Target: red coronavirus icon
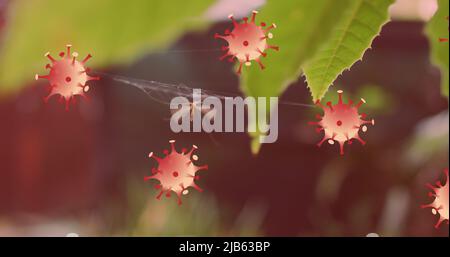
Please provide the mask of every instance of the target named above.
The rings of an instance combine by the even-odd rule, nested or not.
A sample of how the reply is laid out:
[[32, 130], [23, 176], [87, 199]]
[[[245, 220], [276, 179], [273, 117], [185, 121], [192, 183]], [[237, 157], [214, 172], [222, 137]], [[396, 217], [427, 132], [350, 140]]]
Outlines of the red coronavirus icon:
[[65, 101], [66, 106], [66, 110], [68, 110], [70, 101], [75, 102], [75, 96], [79, 95], [86, 98], [85, 94], [89, 89], [87, 82], [91, 80], [99, 80], [99, 77], [91, 77], [86, 73], [90, 70], [84, 66], [91, 57], [89, 53], [81, 62], [76, 60], [79, 54], [75, 52], [71, 53], [71, 45], [67, 45], [67, 52], [62, 52], [58, 55], [62, 58], [58, 61], [52, 57], [49, 52], [44, 55], [52, 62], [46, 65], [46, 69], [50, 70], [48, 75], [43, 75], [43, 76], [36, 74], [35, 79], [37, 80], [41, 78], [49, 80], [49, 95], [43, 98], [45, 102], [54, 95], [60, 95], [60, 101]]
[[344, 153], [344, 145], [348, 140], [348, 144], [351, 144], [353, 139], [360, 141], [365, 146], [365, 142], [360, 138], [359, 133], [360, 128], [363, 132], [367, 132], [367, 124], [375, 124], [373, 119], [369, 121], [363, 120], [366, 118], [366, 114], [359, 114], [357, 109], [366, 101], [362, 98], [355, 106], [351, 100], [346, 104], [342, 99], [343, 91], [339, 90], [338, 92], [339, 98], [338, 103], [334, 105], [330, 102], [327, 102], [327, 106], [323, 106], [319, 100], [315, 103], [322, 108], [324, 112], [324, 116], [317, 115], [318, 122], [309, 122], [310, 125], [315, 125], [320, 126], [315, 130], [319, 133], [324, 130], [324, 137], [318, 144], [319, 148], [325, 141], [332, 145], [336, 142], [338, 142], [340, 146], [340, 152], [342, 156]]
[[215, 34], [215, 38], [219, 38], [227, 41], [228, 45], [221, 48], [226, 52], [220, 59], [222, 60], [228, 57], [230, 62], [234, 61], [234, 58], [238, 60], [240, 64], [237, 73], [241, 74], [243, 65], [250, 66], [252, 61], [256, 61], [260, 65], [261, 69], [265, 68], [260, 59], [261, 57], [265, 57], [267, 54], [265, 53], [266, 49], [280, 50], [277, 46], [272, 46], [267, 44], [267, 39], [271, 39], [273, 36], [269, 31], [272, 29], [276, 28], [276, 24], [266, 27], [266, 23], [262, 23], [258, 26], [255, 22], [257, 11], [253, 11], [250, 22], [248, 22], [248, 18], [244, 18], [244, 23], [239, 23], [234, 19], [233, 14], [229, 16], [233, 23], [234, 27], [232, 31], [228, 30], [225, 31], [224, 35]]
[[428, 193], [429, 197], [434, 198], [434, 200], [432, 203], [420, 206], [423, 208], [432, 208], [432, 213], [435, 215], [439, 214], [439, 219], [434, 228], [439, 228], [440, 224], [446, 220], [449, 225], [449, 172], [447, 168], [444, 172], [446, 177], [446, 181], [444, 185], [442, 185], [441, 181], [437, 181], [435, 186], [428, 184], [427, 185], [432, 191]]
[[194, 144], [192, 148], [188, 153], [187, 149], [182, 149], [181, 153], [177, 152], [175, 148], [175, 140], [169, 141], [171, 145], [171, 151], [165, 150], [164, 152], [165, 156], [162, 158], [157, 157], [152, 151], [149, 156], [158, 162], [158, 168], [152, 168], [152, 176], [143, 177], [145, 181], [152, 179], [160, 180], [160, 184], [156, 185], [156, 189], [161, 190], [157, 196], [158, 200], [164, 193], [167, 197], [171, 197], [171, 191], [176, 193], [178, 200], [178, 204], [182, 204], [181, 196], [188, 194], [188, 187], [192, 187], [200, 192], [203, 190], [194, 182], [200, 178], [196, 173], [200, 170], [208, 170], [208, 165], [201, 166], [197, 166], [192, 162], [198, 160], [198, 156], [192, 153], [198, 148]]

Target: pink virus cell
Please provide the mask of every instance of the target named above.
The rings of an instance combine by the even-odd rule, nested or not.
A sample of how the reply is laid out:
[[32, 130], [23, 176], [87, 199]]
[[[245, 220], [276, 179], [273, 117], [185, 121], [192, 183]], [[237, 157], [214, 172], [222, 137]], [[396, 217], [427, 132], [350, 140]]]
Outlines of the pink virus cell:
[[47, 79], [49, 83], [49, 94], [43, 100], [48, 103], [49, 98], [55, 95], [60, 95], [59, 101], [61, 102], [65, 101], [65, 109], [68, 110], [70, 102], [75, 103], [76, 101], [75, 96], [78, 95], [87, 98], [85, 94], [90, 89], [86, 82], [93, 80], [99, 80], [99, 77], [91, 77], [86, 73], [89, 72], [89, 68], [85, 67], [86, 62], [92, 57], [89, 53], [82, 61], [76, 60], [78, 53], [76, 52], [71, 53], [71, 45], [66, 45], [66, 52], [60, 52], [59, 56], [62, 57], [58, 60], [54, 59], [48, 52], [44, 55], [52, 62], [44, 67], [49, 70], [49, 74], [45, 75], [35, 75], [35, 79]]
[[261, 61], [261, 57], [267, 57], [266, 49], [272, 49], [278, 51], [280, 47], [269, 45], [266, 40], [273, 38], [273, 34], [269, 32], [276, 27], [275, 23], [267, 27], [265, 23], [258, 25], [255, 23], [255, 19], [258, 12], [253, 10], [250, 22], [246, 16], [243, 23], [239, 23], [234, 19], [233, 15], [228, 16], [232, 21], [234, 27], [231, 31], [227, 29], [223, 35], [215, 33], [215, 38], [226, 40], [229, 45], [221, 47], [225, 54], [219, 60], [223, 60], [228, 57], [230, 62], [233, 62], [236, 58], [239, 62], [239, 66], [236, 74], [241, 74], [243, 65], [250, 66], [252, 61], [256, 61], [263, 70], [265, 67]]
[[159, 180], [160, 184], [156, 185], [155, 188], [160, 191], [156, 198], [159, 200], [164, 193], [167, 198], [171, 197], [171, 191], [175, 192], [179, 205], [182, 205], [181, 196], [189, 193], [188, 188], [191, 187], [200, 192], [204, 191], [194, 182], [200, 178], [196, 173], [201, 170], [208, 170], [208, 165], [196, 166], [192, 161], [198, 161], [198, 156], [192, 153], [198, 149], [194, 144], [189, 152], [184, 147], [179, 153], [175, 148], [175, 140], [170, 140], [171, 150], [164, 150], [164, 158], [157, 157], [152, 151], [149, 155], [149, 157], [157, 161], [158, 165], [157, 168], [152, 168], [151, 173], [153, 175], [144, 177], [145, 181], [153, 179]]
[[361, 129], [364, 133], [368, 129], [366, 125], [376, 125], [373, 119], [369, 121], [364, 120], [367, 115], [363, 113], [359, 114], [358, 110], [363, 103], [367, 102], [362, 98], [359, 103], [355, 105], [350, 99], [347, 104], [343, 102], [342, 96], [344, 91], [340, 90], [338, 91], [339, 98], [338, 103], [333, 105], [331, 102], [327, 102], [326, 106], [323, 106], [319, 99], [315, 104], [323, 109], [323, 116], [319, 115], [315, 117], [319, 120], [316, 122], [310, 122], [308, 124], [318, 126], [315, 131], [318, 133], [324, 133], [324, 137], [318, 144], [319, 148], [326, 140], [331, 146], [338, 142], [340, 146], [340, 154], [343, 155], [345, 142], [352, 145], [353, 139], [357, 140], [363, 145], [367, 144], [359, 137], [359, 132]]
[[441, 181], [437, 181], [435, 187], [431, 184], [427, 184], [427, 187], [431, 189], [431, 192], [427, 193], [429, 197], [434, 199], [432, 203], [420, 206], [423, 208], [431, 208], [432, 213], [435, 215], [439, 214], [439, 219], [435, 226], [436, 230], [445, 220], [448, 225], [449, 223], [449, 173], [448, 169], [444, 169], [444, 173], [446, 177], [446, 181], [444, 185], [442, 185]]

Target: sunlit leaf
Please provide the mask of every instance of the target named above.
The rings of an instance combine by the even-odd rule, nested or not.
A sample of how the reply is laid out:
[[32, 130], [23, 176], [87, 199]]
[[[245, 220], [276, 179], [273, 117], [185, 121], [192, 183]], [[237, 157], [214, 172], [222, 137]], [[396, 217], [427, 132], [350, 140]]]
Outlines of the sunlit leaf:
[[356, 61], [361, 60], [366, 50], [369, 49], [374, 38], [379, 35], [382, 27], [389, 19], [388, 12], [388, 8], [395, 1], [391, 0], [379, 0], [375, 1], [369, 0], [351, 0], [347, 8], [341, 19], [337, 20], [331, 36], [314, 57], [314, 58], [305, 65], [304, 70], [308, 85], [314, 101], [322, 98], [339, 75], [344, 71], [350, 68]]

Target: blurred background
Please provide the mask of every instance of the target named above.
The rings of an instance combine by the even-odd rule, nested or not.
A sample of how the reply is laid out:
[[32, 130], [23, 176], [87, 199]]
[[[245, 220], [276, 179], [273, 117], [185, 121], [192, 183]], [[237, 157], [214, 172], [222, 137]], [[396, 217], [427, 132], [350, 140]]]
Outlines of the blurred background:
[[[195, 133], [173, 134], [169, 127], [170, 112], [167, 106], [153, 101], [138, 89], [115, 82], [107, 78], [91, 83], [90, 102], [80, 101], [68, 111], [54, 98], [47, 105], [41, 100], [45, 94], [46, 81], [33, 82], [34, 73], [43, 73], [47, 60], [42, 56], [46, 51], [60, 52], [68, 42], [83, 56], [92, 50], [94, 70], [129, 77], [239, 94], [239, 81], [232, 64], [218, 61], [220, 46], [213, 36], [229, 27], [228, 14], [233, 13], [241, 17], [264, 5], [264, 0], [213, 0], [198, 13], [192, 12], [186, 7], [177, 8], [180, 1], [172, 1], [170, 17], [183, 15], [194, 24], [200, 20], [207, 20], [203, 25], [171, 25], [145, 23], [142, 29], [111, 37], [111, 45], [119, 45], [126, 38], [133, 39], [135, 32], [148, 31], [149, 42], [166, 47], [129, 54], [124, 50], [123, 62], [95, 61], [101, 54], [96, 49], [110, 49], [110, 44], [95, 43], [97, 33], [112, 33], [133, 14], [128, 7], [104, 17], [96, 16], [88, 5], [83, 10], [68, 1], [17, 1], [0, 0], [0, 49], [14, 38], [15, 44], [22, 45], [39, 33], [52, 35], [60, 48], [32, 49], [39, 56], [35, 72], [26, 75], [28, 80], [0, 89], [0, 236], [65, 236], [70, 233], [86, 236], [176, 236], [187, 235], [220, 236], [364, 236], [373, 233], [383, 236], [449, 236], [448, 224], [434, 229], [438, 217], [420, 205], [431, 202], [425, 184], [444, 179], [443, 170], [448, 167], [449, 131], [448, 99], [440, 94], [440, 71], [430, 63], [430, 45], [422, 30], [437, 8], [435, 0], [398, 0], [390, 10], [393, 21], [385, 26], [364, 58], [337, 80], [331, 91], [342, 88], [346, 97], [356, 100], [363, 96], [367, 101], [364, 111], [377, 122], [363, 137], [369, 144], [346, 146], [346, 154], [340, 157], [335, 146], [316, 147], [321, 137], [307, 123], [321, 110], [291, 106], [279, 106], [279, 138], [276, 144], [263, 145], [258, 155], [251, 154], [249, 137], [246, 133], [218, 134]], [[201, 193], [192, 191], [179, 207], [173, 198], [156, 200], [155, 181], [143, 182], [156, 162], [147, 158], [149, 152], [161, 153], [168, 148], [170, 139], [175, 139], [178, 149], [198, 145], [199, 164], [209, 164], [209, 170], [201, 173], [200, 185], [205, 191]], [[50, 2], [59, 6], [39, 6], [52, 12], [52, 29], [35, 27], [22, 36], [14, 32], [12, 25], [22, 27], [33, 19], [17, 17], [34, 14], [50, 18], [34, 9], [38, 5]], [[70, 42], [63, 41], [67, 29], [63, 17], [72, 12], [84, 21], [83, 26], [92, 33], [91, 47], [80, 38]], [[281, 100], [311, 103], [311, 96], [302, 77], [281, 96]], [[32, 59], [19, 52], [11, 66], [11, 72], [19, 71]], [[97, 19], [110, 21], [111, 26], [97, 27]], [[165, 9], [148, 13], [160, 17]], [[327, 94], [326, 98], [335, 101], [336, 94]], [[170, 41], [160, 40], [167, 34]]]

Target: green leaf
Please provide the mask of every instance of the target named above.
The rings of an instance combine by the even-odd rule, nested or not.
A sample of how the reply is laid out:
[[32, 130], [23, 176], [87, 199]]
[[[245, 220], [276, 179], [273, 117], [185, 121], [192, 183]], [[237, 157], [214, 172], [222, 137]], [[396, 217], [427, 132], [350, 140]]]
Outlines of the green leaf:
[[431, 47], [431, 58], [433, 64], [440, 68], [442, 77], [442, 94], [448, 97], [449, 95], [449, 42], [443, 42], [439, 39], [445, 39], [444, 38], [448, 40], [449, 36], [448, 27], [449, 5], [449, 0], [438, 0], [439, 8], [437, 12], [432, 19], [428, 24], [426, 28], [426, 33], [428, 37]]
[[[262, 60], [267, 68], [262, 72], [256, 64], [244, 70], [241, 78], [241, 89], [247, 96], [279, 96], [289, 85], [297, 80], [301, 74], [305, 64], [311, 59], [318, 56], [322, 58], [324, 53], [318, 53], [319, 49], [334, 47], [335, 38], [342, 35], [341, 24], [350, 24], [349, 33], [362, 33], [361, 37], [367, 38], [367, 44], [360, 50], [360, 54], [352, 60], [348, 56], [349, 66], [359, 59], [364, 51], [369, 47], [372, 40], [378, 33], [381, 26], [387, 19], [387, 8], [393, 0], [364, 1], [360, 0], [286, 0], [280, 5], [279, 1], [269, 0], [265, 7], [259, 13], [257, 19], [269, 23], [276, 23], [277, 29], [273, 30], [274, 38], [269, 40], [269, 44], [279, 46], [280, 52], [267, 51], [268, 56]], [[251, 148], [253, 153], [258, 153], [260, 146], [258, 140], [259, 133], [251, 133], [252, 141]], [[344, 44], [358, 45], [358, 40], [353, 36], [346, 35]], [[367, 32], [358, 22], [372, 26], [376, 33]], [[339, 61], [342, 45], [337, 50], [337, 58], [333, 62]], [[340, 73], [345, 67], [335, 73]], [[332, 63], [333, 67], [339, 65]], [[382, 21], [378, 21], [382, 15]], [[322, 96], [327, 90], [323, 90]]]
[[73, 50], [79, 52], [82, 57], [88, 53], [92, 53], [94, 57], [89, 63], [90, 67], [129, 63], [141, 55], [152, 50], [165, 47], [180, 36], [185, 30], [200, 26], [205, 23], [201, 17], [213, 0], [168, 1], [155, 0], [137, 1], [130, 4], [120, 0], [79, 0], [74, 3], [70, 1], [52, 0], [17, 0], [10, 3], [8, 26], [0, 53], [0, 92], [10, 91], [33, 79], [35, 73], [45, 72], [43, 68], [47, 62], [43, 54], [49, 51], [55, 55], [64, 50], [66, 44], [73, 44]]
[[[315, 53], [321, 43], [325, 41], [332, 29], [336, 19], [339, 19], [345, 9], [345, 4], [348, 0], [341, 1], [331, 0], [287, 0], [280, 4], [279, 1], [269, 0], [266, 5], [258, 14], [257, 21], [263, 21], [268, 24], [275, 23], [278, 27], [273, 31], [274, 37], [267, 43], [281, 47], [279, 51], [275, 52], [271, 50], [267, 51], [267, 57], [262, 60], [266, 65], [265, 70], [261, 71], [258, 65], [254, 65], [245, 68], [240, 79], [241, 85], [241, 89], [247, 96], [262, 97], [279, 96], [289, 85], [297, 80], [301, 73], [302, 64]], [[260, 132], [250, 133], [252, 139], [251, 146], [251, 151], [255, 154], [259, 152], [260, 147], [259, 138]]]
[[352, 0], [346, 8], [346, 12], [341, 19], [336, 21], [336, 26], [333, 31], [330, 38], [321, 48], [314, 58], [305, 65], [304, 70], [308, 85], [314, 101], [318, 100], [322, 98], [339, 75], [344, 71], [350, 68], [356, 61], [361, 60], [365, 52], [371, 45], [374, 38], [379, 35], [382, 27], [389, 19], [388, 10], [389, 6], [395, 1], [392, 0]]
[[307, 59], [313, 55], [320, 44], [327, 39], [335, 23], [336, 19], [339, 19], [345, 9], [345, 3], [350, 1], [348, 0], [341, 1], [331, 0], [287, 0], [280, 4], [280, 2], [275, 0], [269, 0], [265, 7], [258, 14], [257, 19], [269, 24], [274, 23], [278, 26], [272, 31], [274, 35], [273, 39], [268, 40], [268, 44], [279, 46], [281, 51], [275, 53], [272, 49], [267, 51], [268, 56], [262, 60], [267, 68], [262, 72], [258, 65], [252, 65], [251, 67], [244, 69], [241, 79], [241, 88], [246, 95], [251, 96], [278, 96], [286, 89], [289, 84], [296, 81], [301, 73], [301, 66]]

